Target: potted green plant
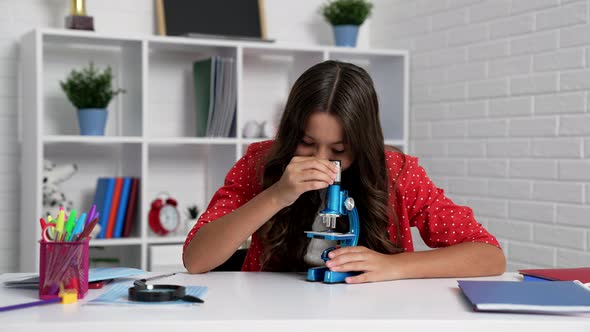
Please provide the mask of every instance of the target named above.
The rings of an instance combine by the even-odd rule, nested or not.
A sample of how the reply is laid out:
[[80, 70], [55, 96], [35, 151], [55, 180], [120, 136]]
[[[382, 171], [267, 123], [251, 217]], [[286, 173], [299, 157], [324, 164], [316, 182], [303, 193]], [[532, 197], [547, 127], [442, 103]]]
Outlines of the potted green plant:
[[323, 16], [333, 27], [335, 42], [337, 46], [355, 47], [357, 40], [359, 28], [370, 15], [373, 7], [373, 4], [366, 0], [328, 0], [320, 9]]
[[79, 70], [72, 70], [65, 81], [60, 81], [60, 85], [69, 100], [77, 109], [80, 132], [81, 135], [104, 135], [104, 131], [107, 118], [107, 107], [110, 102], [117, 94], [126, 92], [122, 89], [113, 89], [112, 84], [113, 76], [111, 67], [109, 65], [102, 71], [96, 68], [92, 62], [88, 66]]

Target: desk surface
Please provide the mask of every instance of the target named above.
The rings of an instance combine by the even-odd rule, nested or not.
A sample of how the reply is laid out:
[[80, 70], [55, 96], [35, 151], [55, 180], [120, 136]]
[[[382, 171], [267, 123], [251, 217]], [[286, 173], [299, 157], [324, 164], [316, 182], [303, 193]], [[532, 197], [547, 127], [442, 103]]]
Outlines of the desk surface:
[[[207, 286], [209, 291], [203, 304], [192, 306], [122, 306], [86, 305], [86, 301], [99, 295], [105, 290], [91, 290], [85, 299], [71, 305], [47, 305], [0, 313], [0, 331], [44, 331], [108, 332], [123, 331], [130, 332], [130, 328], [140, 328], [136, 332], [155, 331], [245, 331], [304, 331], [308, 330], [361, 331], [385, 330], [402, 332], [413, 331], [492, 331], [496, 332], [521, 331], [590, 331], [590, 315], [557, 316], [550, 315], [488, 313], [474, 313], [457, 286], [456, 279], [424, 279], [383, 282], [357, 285], [312, 283], [305, 280], [305, 274], [234, 272], [213, 272], [200, 275], [179, 274], [165, 279], [166, 283]], [[0, 306], [22, 303], [37, 300], [37, 293], [33, 290], [12, 289], [0, 287]], [[518, 280], [518, 274], [506, 274], [500, 277], [476, 278], [483, 280]], [[0, 274], [0, 283], [26, 275], [20, 274]]]

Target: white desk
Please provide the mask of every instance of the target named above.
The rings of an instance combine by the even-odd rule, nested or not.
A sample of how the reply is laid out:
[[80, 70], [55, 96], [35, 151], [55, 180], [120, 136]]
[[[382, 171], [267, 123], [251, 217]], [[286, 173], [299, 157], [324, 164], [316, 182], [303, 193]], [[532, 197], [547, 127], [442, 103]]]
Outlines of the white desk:
[[[216, 272], [202, 275], [191, 275], [181, 274], [165, 279], [166, 283], [209, 286], [209, 291], [204, 304], [188, 307], [158, 305], [149, 307], [143, 306], [132, 307], [85, 305], [85, 301], [98, 295], [104, 290], [90, 290], [86, 298], [76, 304], [64, 305], [53, 304], [0, 313], [0, 331], [116, 332], [177, 331], [305, 331], [350, 331], [359, 332], [383, 330], [400, 332], [417, 331], [492, 331], [497, 332], [516, 331], [523, 332], [527, 331], [540, 332], [590, 331], [590, 315], [567, 316], [491, 313], [474, 313], [457, 286], [456, 279], [405, 280], [356, 285], [312, 283], [305, 281], [304, 274]], [[38, 294], [33, 290], [0, 288], [0, 306], [15, 304], [36, 300]], [[480, 279], [517, 280], [517, 274], [507, 274], [501, 277]], [[25, 275], [5, 274], [0, 276], [0, 283]]]

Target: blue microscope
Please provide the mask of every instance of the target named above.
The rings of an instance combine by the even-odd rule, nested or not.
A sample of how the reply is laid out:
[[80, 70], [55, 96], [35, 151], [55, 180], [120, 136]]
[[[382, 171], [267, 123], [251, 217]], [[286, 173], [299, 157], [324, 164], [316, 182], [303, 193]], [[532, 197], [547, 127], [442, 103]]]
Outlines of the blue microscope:
[[[337, 176], [333, 184], [328, 187], [327, 192], [325, 209], [319, 212], [321, 219], [328, 229], [328, 231], [322, 232], [306, 231], [307, 237], [312, 238], [338, 241], [338, 246], [328, 248], [323, 251], [321, 257], [324, 262], [329, 261], [328, 253], [340, 247], [355, 246], [358, 244], [359, 230], [359, 216], [353, 198], [348, 196], [348, 191], [340, 189], [341, 177], [341, 160], [331, 160], [339, 169]], [[308, 269], [307, 276], [307, 281], [322, 281], [325, 283], [339, 283], [344, 282], [346, 277], [358, 275], [360, 272], [338, 272], [332, 271], [325, 267], [316, 267]], [[349, 229], [348, 233], [338, 233], [333, 230], [336, 228], [336, 219], [341, 216], [347, 216], [349, 224]]]

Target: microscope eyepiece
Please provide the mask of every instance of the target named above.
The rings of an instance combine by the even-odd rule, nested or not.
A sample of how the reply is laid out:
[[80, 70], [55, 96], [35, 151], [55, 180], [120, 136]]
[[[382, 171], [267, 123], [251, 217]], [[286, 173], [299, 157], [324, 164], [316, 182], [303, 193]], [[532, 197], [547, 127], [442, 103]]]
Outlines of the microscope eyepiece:
[[338, 170], [334, 183], [335, 184], [340, 184], [341, 182], [341, 161], [339, 160], [330, 160], [333, 164], [337, 166]]

